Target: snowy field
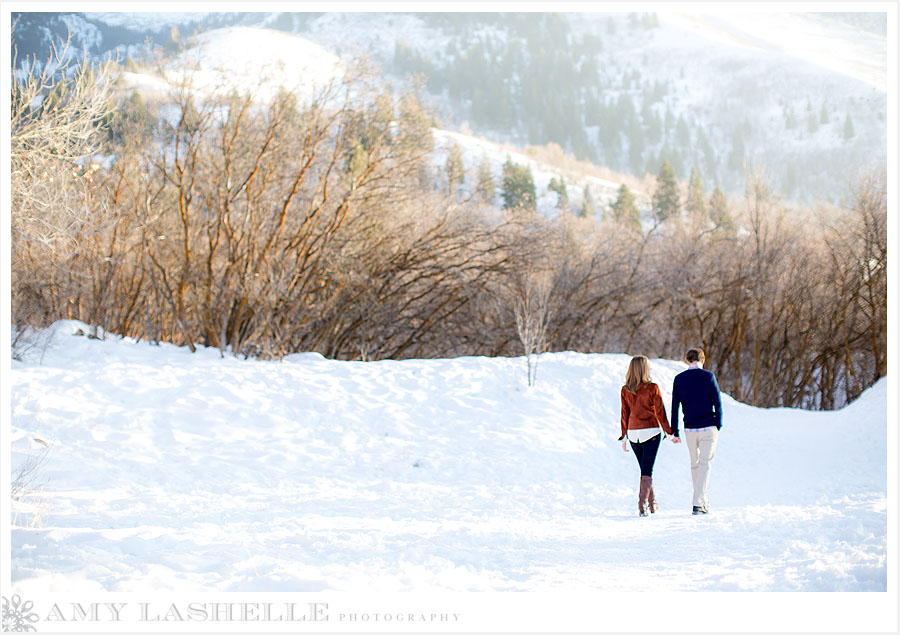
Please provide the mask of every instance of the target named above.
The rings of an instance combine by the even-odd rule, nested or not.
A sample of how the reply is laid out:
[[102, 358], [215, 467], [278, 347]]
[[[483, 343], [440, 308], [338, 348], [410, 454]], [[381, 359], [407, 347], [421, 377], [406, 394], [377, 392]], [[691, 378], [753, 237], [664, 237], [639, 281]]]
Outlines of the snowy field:
[[[711, 477], [709, 517], [692, 517], [689, 464], [684, 444], [663, 444], [653, 477], [661, 511], [648, 518], [637, 517], [638, 467], [619, 445], [618, 396], [629, 356], [550, 353], [540, 359], [535, 386], [528, 388], [523, 358], [476, 358], [367, 362], [329, 361], [316, 354], [293, 355], [281, 362], [237, 360], [213, 350], [151, 345], [110, 335], [104, 341], [73, 334], [86, 325], [63, 321], [37, 337], [11, 371], [12, 477], [31, 459], [47, 454], [36, 481], [12, 508], [11, 573], [13, 591], [24, 594], [60, 591], [349, 591], [885, 591], [887, 587], [887, 382], [883, 379], [847, 408], [836, 412], [756, 409], [723, 395], [725, 421]], [[651, 360], [652, 373], [667, 399], [680, 362]]]

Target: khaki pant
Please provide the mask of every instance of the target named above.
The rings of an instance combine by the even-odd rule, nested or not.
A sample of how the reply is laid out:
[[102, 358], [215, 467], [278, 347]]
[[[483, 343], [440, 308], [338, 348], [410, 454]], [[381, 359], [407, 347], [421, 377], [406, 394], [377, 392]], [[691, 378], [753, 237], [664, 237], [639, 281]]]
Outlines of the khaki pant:
[[693, 484], [693, 500], [692, 505], [696, 507], [709, 506], [707, 493], [710, 469], [715, 453], [719, 431], [714, 425], [706, 428], [695, 429], [685, 428], [684, 433], [691, 464], [691, 472]]

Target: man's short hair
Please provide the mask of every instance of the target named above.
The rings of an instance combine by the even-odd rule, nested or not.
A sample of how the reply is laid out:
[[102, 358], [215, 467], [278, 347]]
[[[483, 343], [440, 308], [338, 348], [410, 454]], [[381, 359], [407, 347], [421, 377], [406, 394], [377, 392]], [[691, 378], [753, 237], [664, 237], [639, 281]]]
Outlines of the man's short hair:
[[685, 358], [688, 363], [693, 363], [697, 362], [702, 363], [705, 361], [705, 355], [702, 349], [690, 349], [686, 354]]

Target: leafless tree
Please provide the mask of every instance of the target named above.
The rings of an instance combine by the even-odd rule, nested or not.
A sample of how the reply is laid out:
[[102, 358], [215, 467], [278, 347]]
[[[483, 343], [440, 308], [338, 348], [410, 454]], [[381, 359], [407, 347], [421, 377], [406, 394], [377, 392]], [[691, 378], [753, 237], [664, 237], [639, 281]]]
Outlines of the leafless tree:
[[515, 317], [516, 329], [526, 361], [528, 386], [533, 386], [536, 381], [537, 366], [540, 355], [546, 350], [551, 310], [552, 272], [538, 264], [532, 263], [514, 278], [512, 291], [512, 306]]
[[10, 140], [12, 320], [19, 325], [41, 325], [70, 311], [70, 298], [79, 296], [77, 288], [90, 284], [90, 275], [69, 265], [84, 249], [84, 241], [108, 230], [111, 224], [103, 193], [98, 191], [98, 165], [90, 159], [100, 146], [104, 124], [112, 109], [110, 98], [114, 65], [112, 61], [92, 67], [84, 61], [78, 63], [72, 58], [68, 41], [53, 46], [47, 60], [30, 59], [19, 60], [14, 46], [11, 71]]

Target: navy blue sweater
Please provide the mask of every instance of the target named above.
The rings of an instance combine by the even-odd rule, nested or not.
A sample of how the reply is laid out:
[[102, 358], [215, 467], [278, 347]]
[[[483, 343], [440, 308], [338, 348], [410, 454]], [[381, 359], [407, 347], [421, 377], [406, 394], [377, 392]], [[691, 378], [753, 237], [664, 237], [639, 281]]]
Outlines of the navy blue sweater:
[[676, 376], [673, 383], [671, 418], [671, 425], [675, 437], [679, 436], [679, 404], [683, 410], [684, 427], [696, 429], [714, 426], [720, 429], [722, 425], [722, 410], [720, 392], [714, 374], [707, 370], [698, 367], [685, 370]]

